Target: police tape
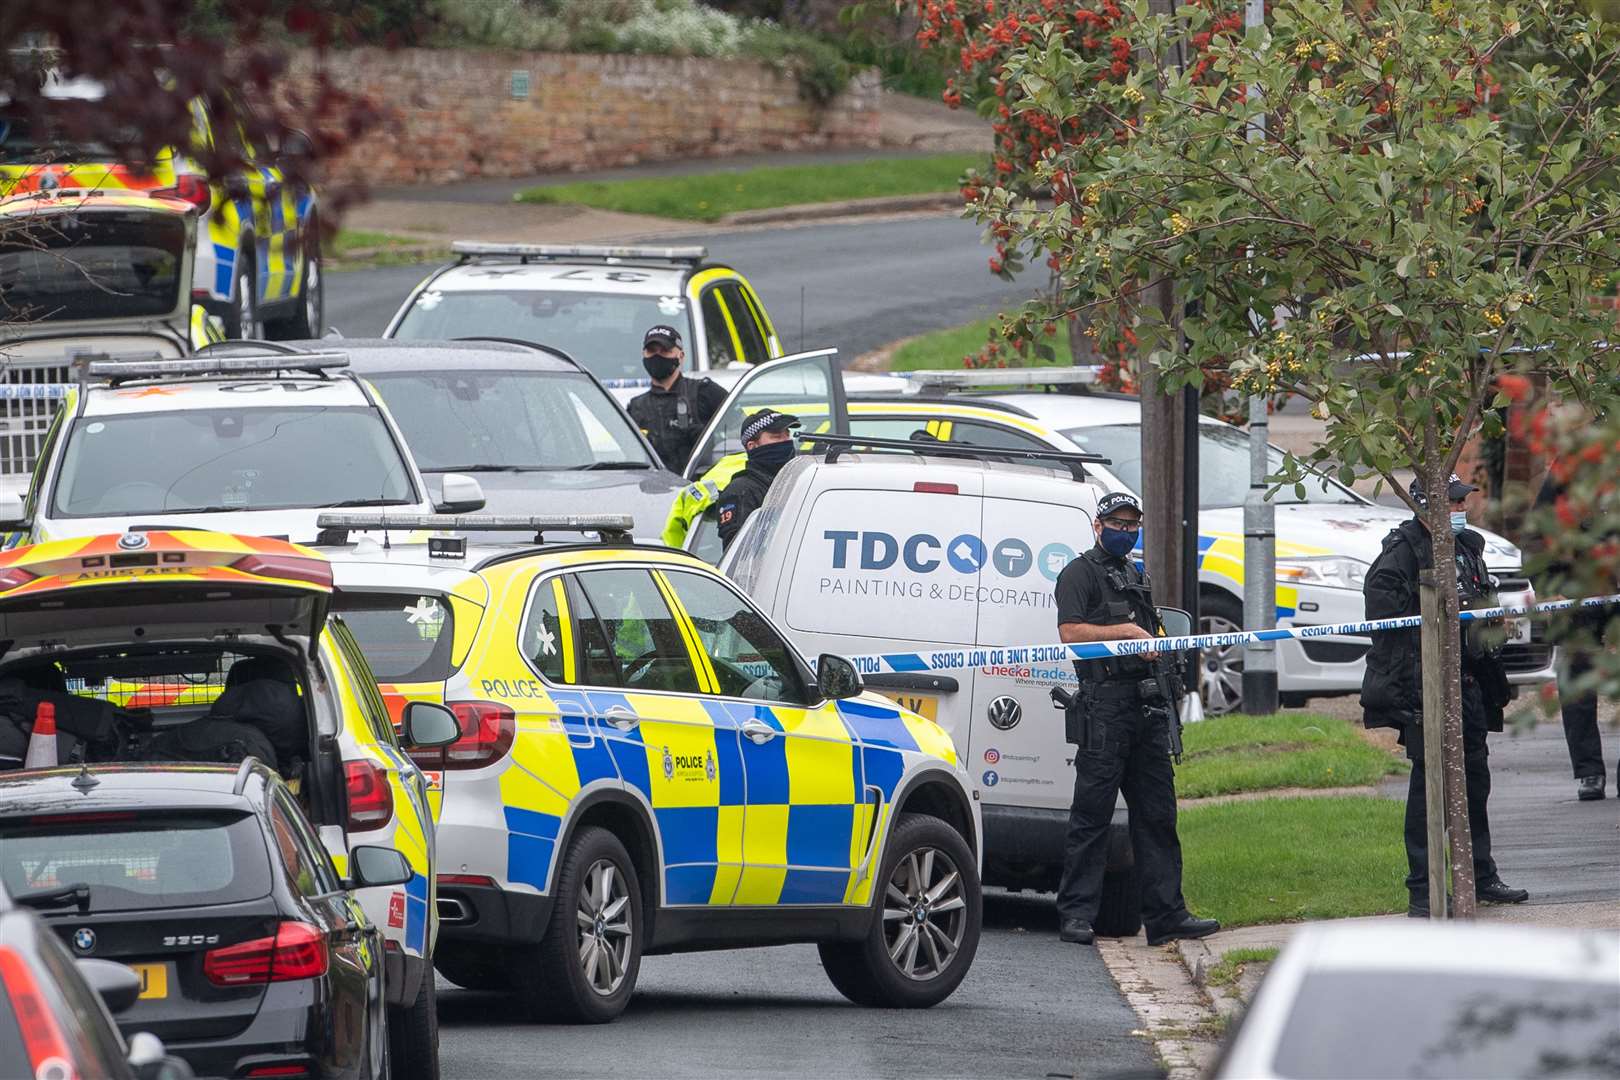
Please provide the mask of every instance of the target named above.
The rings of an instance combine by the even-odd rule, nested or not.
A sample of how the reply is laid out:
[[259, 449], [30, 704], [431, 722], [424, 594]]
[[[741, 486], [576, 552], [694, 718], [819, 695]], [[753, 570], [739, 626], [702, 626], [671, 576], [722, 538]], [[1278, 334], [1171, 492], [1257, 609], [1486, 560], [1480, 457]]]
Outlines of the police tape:
[[[1021, 645], [900, 653], [867, 654], [847, 657], [862, 674], [907, 673], [1080, 660], [1209, 649], [1283, 640], [1358, 635], [1421, 626], [1422, 616], [1407, 616], [1376, 620], [1147, 639], [1127, 639], [1093, 642]], [[1461, 622], [1533, 615], [1577, 608], [1594, 608], [1620, 604], [1620, 594], [1572, 600], [1549, 601], [1533, 605], [1495, 607], [1460, 612]]]
[[72, 384], [45, 383], [27, 384], [16, 384], [0, 383], [0, 401], [55, 400], [62, 398], [73, 388]]

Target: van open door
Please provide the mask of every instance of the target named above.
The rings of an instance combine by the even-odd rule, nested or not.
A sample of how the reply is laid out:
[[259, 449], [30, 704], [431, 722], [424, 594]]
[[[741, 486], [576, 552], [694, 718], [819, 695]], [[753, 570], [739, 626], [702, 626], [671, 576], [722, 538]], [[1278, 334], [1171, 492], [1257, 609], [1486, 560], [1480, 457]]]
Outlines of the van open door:
[[752, 367], [737, 381], [724, 404], [702, 434], [681, 474], [689, 481], [696, 480], [725, 457], [744, 452], [740, 434], [745, 417], [767, 407], [799, 417], [806, 432], [829, 433], [849, 433], [847, 404], [842, 372], [836, 349], [823, 349], [789, 355]]

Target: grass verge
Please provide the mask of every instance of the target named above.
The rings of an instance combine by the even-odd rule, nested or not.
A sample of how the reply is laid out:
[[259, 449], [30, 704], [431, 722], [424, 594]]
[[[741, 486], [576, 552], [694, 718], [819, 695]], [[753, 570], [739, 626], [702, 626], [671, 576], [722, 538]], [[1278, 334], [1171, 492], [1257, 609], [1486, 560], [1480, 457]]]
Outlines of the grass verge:
[[1407, 902], [1403, 883], [1406, 867], [1402, 835], [1403, 803], [1370, 796], [1348, 797], [1265, 799], [1183, 809], [1178, 821], [1184, 861], [1184, 891], [1194, 912], [1232, 926], [1350, 917], [1403, 911]]
[[362, 230], [340, 230], [328, 242], [326, 251], [334, 269], [345, 269], [406, 264], [439, 259], [448, 254], [448, 247], [440, 247], [418, 238], [398, 236], [390, 233]]
[[1222, 956], [1221, 960], [1205, 973], [1205, 980], [1207, 984], [1215, 986], [1229, 986], [1237, 983], [1244, 973], [1246, 967], [1251, 964], [1268, 963], [1274, 960], [1279, 953], [1279, 949], [1275, 947], [1267, 948], [1242, 948], [1229, 951]]
[[948, 154], [919, 157], [883, 158], [858, 163], [780, 166], [656, 178], [585, 182], [532, 187], [516, 194], [517, 202], [585, 205], [594, 208], [687, 220], [714, 221], [734, 212], [852, 199], [954, 191], [966, 168], [983, 165], [983, 154]]
[[[960, 326], [932, 332], [912, 339], [895, 350], [890, 360], [890, 370], [897, 371], [962, 367], [965, 359], [976, 356], [984, 350], [992, 332], [1001, 316], [996, 315]], [[1069, 365], [1069, 345], [1066, 325], [1058, 323], [1055, 334], [1047, 337], [1035, 354], [1018, 361], [1023, 366]]]
[[1364, 741], [1358, 729], [1342, 719], [1292, 712], [1264, 716], [1230, 715], [1210, 718], [1183, 730], [1185, 754], [1176, 774], [1177, 795], [1183, 799], [1285, 788], [1324, 788], [1368, 785], [1409, 770], [1407, 761]]

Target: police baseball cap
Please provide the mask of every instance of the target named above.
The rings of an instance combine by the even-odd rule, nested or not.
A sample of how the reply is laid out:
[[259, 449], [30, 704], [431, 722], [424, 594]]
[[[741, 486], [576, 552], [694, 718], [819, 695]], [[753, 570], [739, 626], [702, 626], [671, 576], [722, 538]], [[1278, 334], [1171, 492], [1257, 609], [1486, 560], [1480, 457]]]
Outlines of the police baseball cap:
[[746, 418], [741, 431], [741, 438], [745, 444], [757, 438], [764, 433], [772, 431], [781, 431], [798, 428], [802, 425], [797, 417], [767, 408], [762, 409]]
[[1127, 492], [1110, 492], [1101, 497], [1098, 503], [1098, 517], [1102, 518], [1120, 509], [1127, 509], [1135, 511], [1139, 519], [1143, 513], [1141, 503], [1134, 495]]
[[646, 331], [644, 338], [644, 349], [651, 348], [667, 348], [681, 345], [681, 335], [674, 327], [667, 325], [655, 325]]
[[[1448, 500], [1453, 501], [1461, 500], [1471, 493], [1478, 490], [1477, 486], [1466, 483], [1456, 473], [1452, 473], [1448, 480], [1446, 491]], [[1426, 495], [1423, 491], [1421, 479], [1415, 477], [1408, 489], [1409, 493], [1420, 506], [1426, 505]]]

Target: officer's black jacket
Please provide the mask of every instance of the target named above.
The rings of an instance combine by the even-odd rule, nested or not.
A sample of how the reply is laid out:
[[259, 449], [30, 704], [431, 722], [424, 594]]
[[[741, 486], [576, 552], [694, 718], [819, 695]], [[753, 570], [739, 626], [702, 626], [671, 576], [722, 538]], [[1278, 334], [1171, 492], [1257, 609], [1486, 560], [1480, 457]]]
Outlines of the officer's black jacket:
[[627, 411], [646, 436], [664, 465], [671, 470], [682, 470], [704, 428], [725, 402], [727, 395], [725, 390], [709, 379], [683, 375], [667, 390], [654, 386], [629, 402]]
[[715, 503], [719, 535], [725, 547], [729, 547], [749, 516], [763, 504], [773, 480], [780, 469], [768, 469], [751, 460], [744, 469], [735, 475], [718, 497]]
[[[1095, 625], [1115, 625], [1133, 622], [1150, 633], [1156, 633], [1156, 616], [1145, 587], [1150, 583], [1130, 559], [1111, 556], [1098, 544], [1070, 562], [1059, 575], [1055, 588], [1058, 623], [1083, 623]], [[1075, 660], [1077, 676], [1084, 681], [1103, 681], [1126, 678], [1145, 678], [1150, 672], [1150, 665], [1138, 657], [1123, 657], [1104, 660]], [[1144, 585], [1144, 591], [1115, 588], [1109, 577], [1116, 574], [1126, 583]]]
[[[1422, 714], [1422, 684], [1420, 628], [1375, 632], [1367, 657], [1361, 697], [1365, 726], [1402, 729]], [[1364, 584], [1365, 616], [1368, 620], [1420, 615], [1419, 572], [1433, 565], [1428, 531], [1414, 516], [1387, 534], [1381, 551], [1369, 570]], [[1485, 540], [1476, 532], [1467, 528], [1456, 536], [1459, 593], [1466, 599], [1483, 597], [1492, 589], [1483, 554]], [[1499, 658], [1465, 660], [1465, 673], [1479, 680], [1486, 691], [1487, 726], [1494, 731], [1502, 731], [1507, 676]]]

